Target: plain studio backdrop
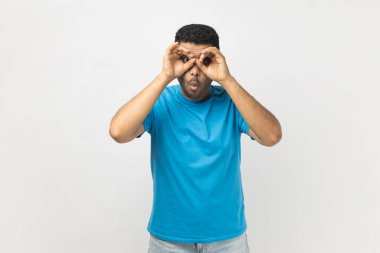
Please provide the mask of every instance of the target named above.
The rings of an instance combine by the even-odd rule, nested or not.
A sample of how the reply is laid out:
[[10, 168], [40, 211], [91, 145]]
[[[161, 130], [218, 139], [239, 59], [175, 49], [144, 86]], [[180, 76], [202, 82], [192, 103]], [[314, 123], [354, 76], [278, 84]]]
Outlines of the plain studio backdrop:
[[241, 166], [247, 223], [247, 236], [252, 253], [330, 253], [380, 253], [380, 188], [379, 135], [380, 5], [379, 1], [347, 0], [234, 1], [230, 3], [218, 1], [135, 1], [45, 0], [35, 1], [1, 0], [0, 8], [0, 253], [53, 253], [148, 252], [149, 233], [146, 229], [151, 211], [153, 194], [150, 166], [150, 136], [146, 131], [141, 138], [125, 144], [116, 143], [108, 134], [109, 124], [116, 111], [151, 82], [162, 69], [162, 60], [166, 49], [174, 40], [175, 32], [184, 25], [194, 23], [208, 24], [219, 33], [221, 51], [225, 56], [231, 73], [246, 90], [277, 117], [282, 126], [283, 139], [274, 147], [264, 147], [242, 133], [242, 159]]

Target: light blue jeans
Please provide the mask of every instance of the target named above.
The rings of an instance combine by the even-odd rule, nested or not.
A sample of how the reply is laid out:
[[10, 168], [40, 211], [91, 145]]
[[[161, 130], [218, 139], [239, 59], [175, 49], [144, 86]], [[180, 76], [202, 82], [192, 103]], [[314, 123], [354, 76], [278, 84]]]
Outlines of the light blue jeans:
[[250, 249], [248, 244], [246, 231], [242, 235], [229, 239], [215, 242], [207, 243], [189, 243], [171, 242], [159, 239], [150, 234], [149, 248], [148, 253], [250, 253]]

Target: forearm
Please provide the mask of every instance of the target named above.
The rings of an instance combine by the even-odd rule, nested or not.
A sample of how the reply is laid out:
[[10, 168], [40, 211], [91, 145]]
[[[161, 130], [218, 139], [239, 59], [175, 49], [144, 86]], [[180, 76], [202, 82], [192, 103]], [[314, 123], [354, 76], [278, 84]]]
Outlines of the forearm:
[[146, 117], [153, 107], [158, 98], [162, 92], [165, 88], [172, 80], [161, 73], [152, 81], [152, 82], [124, 105], [119, 109], [113, 117], [110, 123], [109, 131], [111, 136], [115, 139], [122, 140], [128, 140], [132, 138], [137, 132]]
[[263, 106], [244, 89], [231, 75], [230, 77], [220, 83], [227, 92], [233, 101], [240, 113], [251, 129], [259, 139], [268, 144], [276, 143], [280, 140], [282, 135], [281, 128], [280, 124], [274, 115], [270, 112]]

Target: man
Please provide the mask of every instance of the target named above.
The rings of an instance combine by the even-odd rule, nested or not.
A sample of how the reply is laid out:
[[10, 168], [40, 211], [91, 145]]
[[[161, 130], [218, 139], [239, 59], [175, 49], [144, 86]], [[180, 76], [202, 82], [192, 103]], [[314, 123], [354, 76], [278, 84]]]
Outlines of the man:
[[[217, 252], [225, 252], [242, 253], [249, 252], [246, 231], [247, 227], [244, 210], [244, 198], [241, 181], [240, 166], [241, 155], [240, 148], [240, 137], [242, 132], [261, 144], [267, 146], [272, 146], [279, 142], [282, 136], [280, 124], [275, 117], [245, 90], [230, 73], [225, 58], [219, 50], [219, 37], [214, 29], [209, 26], [198, 24], [191, 24], [180, 28], [176, 33], [175, 42], [168, 47], [164, 55], [162, 72], [151, 83], [117, 111], [110, 124], [110, 134], [118, 143], [125, 143], [139, 137], [146, 131], [151, 135], [151, 169], [154, 193], [152, 212], [147, 229], [150, 234], [149, 252], [197, 252], [206, 248], [208, 253]], [[177, 77], [179, 84], [167, 85]], [[221, 85], [211, 85], [213, 80]]]

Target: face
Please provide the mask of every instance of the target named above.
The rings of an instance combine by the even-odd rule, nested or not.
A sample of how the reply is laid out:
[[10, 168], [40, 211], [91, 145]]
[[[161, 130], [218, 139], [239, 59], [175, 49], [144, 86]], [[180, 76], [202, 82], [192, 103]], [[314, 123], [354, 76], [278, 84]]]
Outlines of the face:
[[[186, 97], [193, 100], [202, 100], [208, 97], [210, 90], [210, 85], [212, 80], [207, 77], [198, 67], [194, 62], [194, 65], [186, 72], [182, 75], [177, 78], [180, 84], [182, 94]], [[192, 54], [193, 52], [194, 57], [199, 58], [202, 51], [203, 50], [208, 47], [210, 47], [213, 45], [203, 45], [205, 44], [197, 45], [192, 43], [184, 42], [180, 42], [179, 44], [184, 47], [188, 49]]]

